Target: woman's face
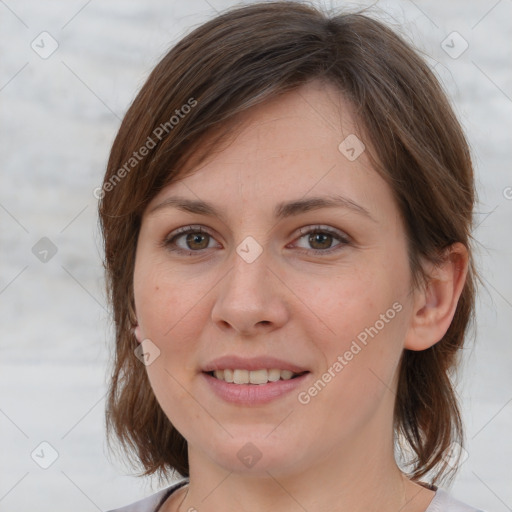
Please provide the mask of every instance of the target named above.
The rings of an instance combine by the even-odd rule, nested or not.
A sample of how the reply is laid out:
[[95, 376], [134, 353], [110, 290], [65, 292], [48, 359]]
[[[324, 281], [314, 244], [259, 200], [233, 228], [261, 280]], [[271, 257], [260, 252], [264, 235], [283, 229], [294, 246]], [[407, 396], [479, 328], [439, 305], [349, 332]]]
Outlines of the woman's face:
[[289, 474], [352, 456], [392, 450], [392, 421], [397, 369], [406, 337], [411, 334], [412, 296], [405, 232], [389, 187], [372, 168], [361, 142], [368, 145], [353, 123], [350, 108], [333, 87], [316, 82], [252, 109], [235, 141], [153, 198], [144, 215], [137, 248], [134, 278], [134, 294], [138, 321], [137, 336], [148, 354], [146, 367], [153, 390], [166, 415], [188, 442], [191, 459], [237, 472]]

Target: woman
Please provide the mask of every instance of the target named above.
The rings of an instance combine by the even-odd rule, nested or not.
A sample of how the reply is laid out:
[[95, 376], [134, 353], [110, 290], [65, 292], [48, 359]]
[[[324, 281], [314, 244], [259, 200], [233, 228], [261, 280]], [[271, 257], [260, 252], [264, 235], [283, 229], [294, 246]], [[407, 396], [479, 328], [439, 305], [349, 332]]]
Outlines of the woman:
[[469, 246], [474, 193], [472, 164], [465, 137], [436, 79], [415, 52], [386, 26], [362, 14], [328, 15], [299, 3], [277, 2], [236, 8], [197, 28], [174, 47], [155, 68], [125, 116], [113, 146], [101, 194], [100, 215], [105, 243], [107, 279], [116, 327], [116, 355], [107, 412], [108, 427], [148, 475], [177, 472], [184, 480], [122, 511], [260, 510], [450, 512], [476, 510], [455, 500], [435, 485], [454, 472], [462, 441], [461, 419], [449, 375], [455, 366], [474, 307], [474, 270]]

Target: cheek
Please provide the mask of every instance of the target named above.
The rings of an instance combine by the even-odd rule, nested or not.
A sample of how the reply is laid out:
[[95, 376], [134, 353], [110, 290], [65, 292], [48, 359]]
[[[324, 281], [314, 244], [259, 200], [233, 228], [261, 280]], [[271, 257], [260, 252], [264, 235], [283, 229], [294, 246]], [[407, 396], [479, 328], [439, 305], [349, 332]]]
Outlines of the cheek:
[[195, 276], [188, 273], [178, 272], [162, 261], [141, 258], [135, 267], [134, 278], [134, 286], [135, 304], [138, 320], [145, 337], [159, 341], [164, 349], [170, 345], [175, 345], [178, 337], [190, 338], [183, 332], [189, 331], [194, 332], [200, 324], [198, 317], [201, 313], [201, 303], [210, 288], [207, 276]]
[[357, 280], [351, 281], [347, 280], [344, 287], [331, 290], [340, 298], [336, 301], [328, 299], [328, 293], [317, 295], [317, 306], [324, 305], [322, 319], [334, 331], [325, 336], [315, 336], [316, 350], [321, 357], [322, 366], [317, 368], [316, 379], [300, 392], [298, 400], [307, 416], [311, 428], [321, 437], [336, 439], [356, 435], [381, 409], [381, 403], [392, 410], [394, 382], [403, 347], [406, 328], [406, 308], [391, 289], [384, 290], [370, 281]]
[[186, 380], [187, 372], [183, 370], [179, 364], [173, 366], [167, 354], [163, 351], [161, 356], [146, 368], [151, 387], [156, 398], [160, 406], [171, 423], [182, 435], [188, 439], [191, 432], [195, 432], [197, 425], [204, 424], [204, 409], [199, 401], [195, 400], [188, 389], [189, 385]]
[[399, 323], [394, 320], [399, 317], [398, 306], [392, 307], [395, 302], [402, 305], [406, 298], [406, 276], [388, 274], [384, 267], [372, 269], [367, 266], [360, 270], [353, 267], [342, 271], [336, 276], [325, 279], [320, 282], [315, 276], [308, 280], [297, 281], [294, 289], [301, 300], [315, 316], [317, 320], [316, 325], [326, 334], [326, 338], [316, 337], [321, 344], [323, 338], [327, 346], [332, 345], [332, 340], [353, 340], [360, 334], [364, 340], [365, 329], [370, 328], [376, 324], [379, 331], [390, 331], [397, 328]]
[[204, 412], [191, 397], [189, 392], [190, 384], [197, 370], [194, 359], [201, 330], [205, 320], [202, 316], [201, 299], [205, 295], [203, 281], [179, 274], [160, 261], [141, 258], [136, 265], [134, 275], [134, 290], [137, 315], [143, 337], [151, 340], [159, 348], [159, 355], [146, 369], [153, 392], [171, 422], [181, 433], [189, 432], [195, 421], [199, 423]]
[[[354, 266], [320, 286], [314, 278], [309, 284], [315, 283], [315, 287], [308, 287], [305, 283], [298, 294], [315, 315], [308, 314], [310, 321], [302, 325], [315, 343], [315, 348], [322, 366], [316, 369], [320, 375], [324, 375], [333, 394], [327, 392], [321, 400], [344, 402], [347, 406], [372, 402], [385, 391], [386, 386], [392, 387], [392, 382], [402, 351], [407, 328], [407, 316], [408, 297], [407, 290], [408, 276], [407, 271], [394, 269], [382, 264], [382, 259], [380, 265], [363, 265], [359, 271]], [[317, 387], [323, 389], [321, 382]], [[330, 371], [329, 376], [323, 373]]]

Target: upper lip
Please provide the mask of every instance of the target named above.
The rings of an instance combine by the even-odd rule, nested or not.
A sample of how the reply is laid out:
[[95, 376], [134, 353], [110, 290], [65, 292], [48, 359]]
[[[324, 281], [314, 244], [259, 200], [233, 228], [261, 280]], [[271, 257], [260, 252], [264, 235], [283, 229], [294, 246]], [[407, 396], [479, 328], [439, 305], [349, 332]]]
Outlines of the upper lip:
[[244, 358], [239, 356], [230, 355], [218, 358], [205, 365], [202, 369], [203, 372], [209, 372], [217, 370], [232, 369], [256, 370], [265, 369], [270, 369], [289, 370], [295, 373], [302, 373], [308, 371], [307, 369], [286, 361], [277, 358], [263, 356], [265, 357]]

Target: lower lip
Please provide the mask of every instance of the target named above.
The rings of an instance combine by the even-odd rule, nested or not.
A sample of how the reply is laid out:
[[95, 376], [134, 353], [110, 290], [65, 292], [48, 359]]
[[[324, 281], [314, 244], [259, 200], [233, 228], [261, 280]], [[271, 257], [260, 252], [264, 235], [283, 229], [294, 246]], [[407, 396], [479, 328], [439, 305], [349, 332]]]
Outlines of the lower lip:
[[236, 384], [227, 382], [216, 378], [206, 373], [202, 373], [202, 375], [215, 394], [225, 401], [231, 403], [242, 405], [256, 405], [268, 403], [302, 386], [309, 373], [307, 373], [295, 378], [287, 380], [281, 380], [274, 382], [269, 382], [266, 384]]

